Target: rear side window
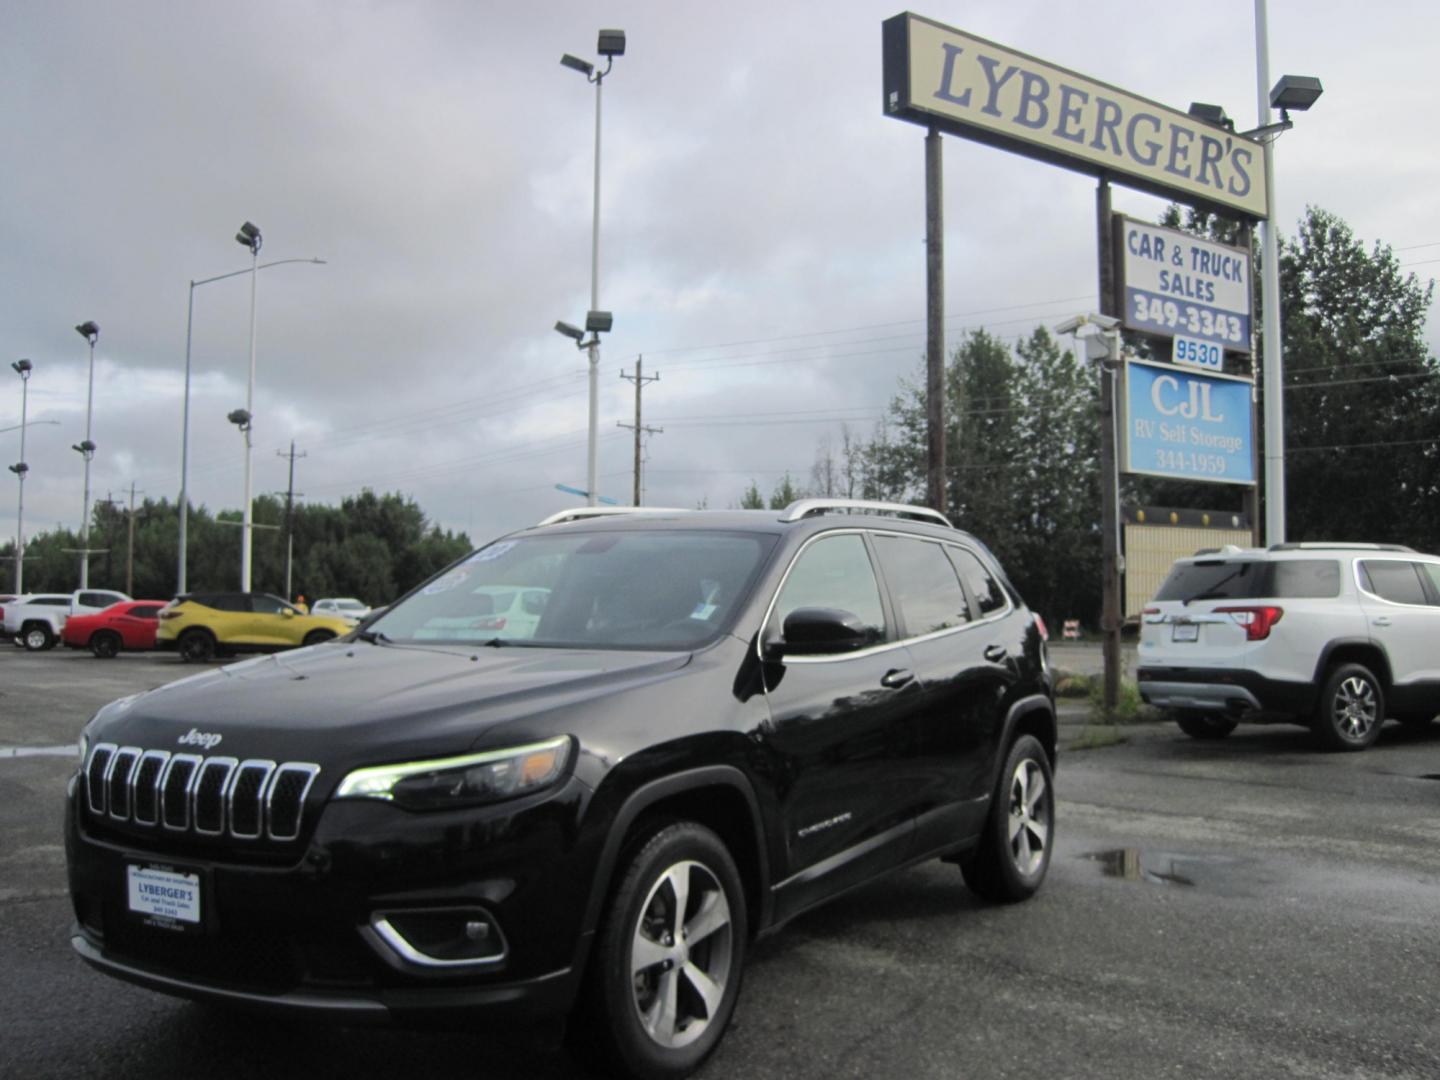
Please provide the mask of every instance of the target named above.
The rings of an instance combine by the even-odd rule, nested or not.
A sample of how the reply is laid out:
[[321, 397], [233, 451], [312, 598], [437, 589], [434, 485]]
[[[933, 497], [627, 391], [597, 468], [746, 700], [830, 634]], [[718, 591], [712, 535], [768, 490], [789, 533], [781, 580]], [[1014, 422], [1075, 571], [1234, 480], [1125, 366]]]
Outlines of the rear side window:
[[1366, 560], [1361, 563], [1362, 582], [1369, 591], [1391, 602], [1415, 605], [1427, 605], [1428, 600], [1416, 566], [1411, 562], [1396, 560]]
[[1430, 580], [1433, 587], [1432, 594], [1440, 598], [1440, 565], [1428, 563], [1420, 564], [1423, 570]]
[[951, 546], [948, 550], [971, 593], [975, 597], [981, 618], [1006, 607], [1006, 597], [1002, 587], [993, 574], [971, 552]]
[[229, 593], [231, 594], [213, 594], [194, 597], [195, 602], [219, 611], [238, 612], [245, 612], [250, 610], [248, 597], [243, 594]]
[[1269, 590], [1265, 595], [1269, 597], [1297, 599], [1310, 598], [1334, 598], [1340, 595], [1341, 570], [1339, 562], [1334, 560], [1281, 560], [1271, 564], [1272, 581]]
[[882, 569], [904, 624], [906, 634], [913, 637], [963, 625], [970, 619], [967, 601], [956, 572], [939, 544], [900, 537], [880, 535], [874, 538]]
[[142, 605], [131, 608], [128, 613], [131, 617], [154, 620], [158, 618], [158, 612], [162, 609], [158, 605]]

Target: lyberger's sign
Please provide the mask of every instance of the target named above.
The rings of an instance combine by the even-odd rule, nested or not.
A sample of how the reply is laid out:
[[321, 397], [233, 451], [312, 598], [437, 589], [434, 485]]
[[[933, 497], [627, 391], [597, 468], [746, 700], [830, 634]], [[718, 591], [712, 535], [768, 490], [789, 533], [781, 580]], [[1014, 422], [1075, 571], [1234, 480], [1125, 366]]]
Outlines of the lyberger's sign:
[[892, 115], [1091, 174], [1112, 174], [1117, 180], [1161, 196], [1263, 219], [1268, 216], [1264, 188], [1264, 144], [1211, 126], [1183, 113], [907, 12], [883, 23], [885, 111]]

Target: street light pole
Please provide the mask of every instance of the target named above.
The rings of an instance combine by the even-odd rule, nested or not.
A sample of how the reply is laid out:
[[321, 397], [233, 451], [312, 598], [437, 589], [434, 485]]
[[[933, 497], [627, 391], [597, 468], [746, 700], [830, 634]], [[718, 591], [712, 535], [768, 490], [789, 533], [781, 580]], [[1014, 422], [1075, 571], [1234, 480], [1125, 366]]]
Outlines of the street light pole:
[[94, 352], [99, 330], [98, 325], [92, 320], [75, 326], [76, 331], [87, 340], [89, 348], [89, 376], [88, 380], [85, 439], [74, 448], [81, 452], [84, 459], [84, 491], [81, 529], [80, 574], [79, 588], [88, 589], [88, 562], [89, 558], [88, 537], [90, 513], [90, 466], [96, 449], [92, 439], [93, 375], [94, 369]]
[[[194, 291], [199, 286], [250, 273], [252, 270], [238, 270], [204, 279], [190, 280], [187, 313], [184, 394], [182, 412], [182, 441], [178, 544], [177, 595], [184, 594], [187, 590], [188, 504], [188, 436], [190, 407], [191, 357]], [[308, 263], [325, 266], [326, 261], [317, 257], [281, 259], [258, 265], [257, 270], [290, 263]]]
[[260, 230], [247, 220], [236, 235], [236, 240], [250, 249], [252, 254], [249, 370], [245, 411], [252, 419], [241, 427], [245, 439], [244, 504], [242, 536], [241, 592], [250, 592], [251, 586], [253, 516], [252, 495], [253, 398], [256, 369], [256, 308], [258, 273], [258, 254], [263, 242]]
[[[1262, 265], [1264, 430], [1265, 540], [1266, 545], [1282, 543], [1286, 540], [1283, 368], [1276, 212], [1274, 200], [1274, 145], [1272, 141], [1265, 155], [1264, 182], [1268, 216], [1263, 226], [1261, 261]], [[1258, 118], [1257, 124], [1262, 127], [1271, 124], [1270, 85], [1268, 67], [1268, 36], [1266, 0], [1255, 0]]]
[[25, 441], [28, 407], [28, 381], [34, 366], [29, 359], [22, 359], [12, 363], [12, 367], [22, 379], [22, 415], [20, 429], [20, 461], [9, 468], [16, 473], [19, 483], [15, 561], [14, 590], [17, 595], [23, 594], [23, 570], [24, 548], [23, 516], [24, 504], [24, 483], [28, 469], [25, 459]]
[[[568, 54], [562, 57], [561, 64], [585, 75], [595, 86], [595, 151], [594, 156], [590, 312], [598, 311], [598, 286], [600, 205], [602, 90], [603, 80], [610, 72], [615, 57], [624, 55], [626, 43], [624, 30], [600, 30], [596, 50], [607, 59], [607, 66], [602, 72], [588, 62]], [[589, 389], [587, 455], [587, 501], [590, 506], [597, 505], [598, 373], [599, 351], [598, 334], [594, 334], [586, 345], [589, 367]]]

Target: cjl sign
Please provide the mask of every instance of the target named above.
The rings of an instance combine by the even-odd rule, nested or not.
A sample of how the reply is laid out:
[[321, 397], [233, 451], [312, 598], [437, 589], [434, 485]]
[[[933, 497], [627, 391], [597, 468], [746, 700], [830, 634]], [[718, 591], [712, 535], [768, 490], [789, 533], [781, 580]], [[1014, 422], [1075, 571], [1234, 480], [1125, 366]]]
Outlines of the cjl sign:
[[1207, 482], [1253, 485], [1255, 480], [1252, 452], [1253, 433], [1252, 382], [1247, 379], [1189, 371], [1169, 365], [1131, 361], [1125, 365], [1123, 416], [1124, 420], [1120, 459], [1125, 472]]

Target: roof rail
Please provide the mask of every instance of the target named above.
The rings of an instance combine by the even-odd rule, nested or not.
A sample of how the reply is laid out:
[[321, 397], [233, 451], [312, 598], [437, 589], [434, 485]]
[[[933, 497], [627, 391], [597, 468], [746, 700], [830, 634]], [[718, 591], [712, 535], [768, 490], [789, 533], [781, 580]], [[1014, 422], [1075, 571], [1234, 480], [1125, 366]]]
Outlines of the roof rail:
[[597, 517], [643, 513], [688, 513], [689, 511], [682, 508], [659, 507], [609, 506], [574, 508], [557, 512], [538, 522], [535, 527], [541, 527]]
[[808, 516], [830, 512], [889, 515], [924, 521], [953, 528], [952, 523], [944, 514], [926, 507], [880, 501], [834, 498], [810, 498], [796, 501], [786, 506], [780, 519], [783, 523], [798, 521]]
[[1406, 545], [1394, 544], [1347, 542], [1287, 542], [1269, 546], [1269, 551], [1349, 550], [1360, 551], [1377, 551], [1415, 554], [1416, 550]]

